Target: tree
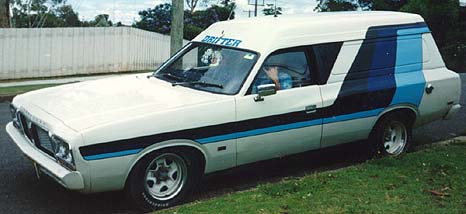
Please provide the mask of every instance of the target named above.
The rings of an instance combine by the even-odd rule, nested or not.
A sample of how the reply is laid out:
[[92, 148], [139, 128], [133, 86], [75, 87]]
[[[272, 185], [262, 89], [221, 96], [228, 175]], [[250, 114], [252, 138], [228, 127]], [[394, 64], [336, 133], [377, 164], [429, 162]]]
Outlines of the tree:
[[357, 10], [359, 7], [363, 10], [381, 10], [398, 11], [401, 7], [407, 3], [407, 0], [317, 0], [318, 4], [316, 8], [317, 11], [325, 12], [332, 11], [350, 11]]
[[113, 25], [112, 21], [109, 20], [109, 15], [107, 14], [100, 14], [96, 16], [93, 22], [95, 27], [109, 27]]
[[197, 6], [199, 0], [186, 0], [186, 3], [189, 9], [190, 13], [193, 13], [195, 9]]
[[133, 25], [134, 27], [150, 31], [157, 32], [164, 34], [169, 34], [170, 30], [171, 10], [171, 4], [166, 3], [155, 6], [153, 9], [144, 10], [139, 12], [140, 20]]
[[407, 3], [407, 0], [358, 0], [359, 7], [365, 10], [381, 10], [392, 11], [396, 11], [400, 10], [401, 7]]
[[320, 12], [339, 11], [356, 11], [359, 5], [355, 2], [350, 0], [318, 0], [318, 4], [315, 9], [315, 10]]
[[268, 15], [281, 15], [282, 13], [282, 8], [280, 7], [275, 7], [275, 5], [273, 4], [267, 4], [267, 8], [264, 8], [263, 10], [263, 14], [267, 16]]
[[82, 26], [82, 22], [79, 19], [78, 13], [74, 11], [71, 5], [64, 5], [56, 9], [56, 15], [62, 20], [63, 24], [63, 25], [59, 27], [75, 27]]
[[[192, 14], [190, 10], [185, 10], [184, 15], [184, 38], [190, 40], [192, 39], [212, 24], [218, 21], [229, 20], [227, 18], [234, 19], [234, 10], [235, 6], [232, 2], [227, 5], [213, 5], [204, 10], [196, 10]], [[171, 5], [166, 3], [158, 5], [152, 9], [143, 10], [139, 12], [140, 20], [132, 25], [135, 27], [149, 31], [158, 32], [164, 34], [170, 34], [170, 23]]]
[[14, 27], [24, 27], [28, 28], [45, 27], [74, 27], [81, 26], [82, 24], [78, 17], [78, 13], [74, 11], [71, 5], [66, 4], [66, 0], [11, 0], [13, 7], [12, 11], [13, 15], [12, 18], [12, 22]]
[[466, 36], [464, 18], [465, 20], [465, 9], [460, 6], [458, 0], [411, 0], [401, 8], [401, 11], [420, 14], [425, 20], [431, 30], [434, 37], [438, 45], [448, 67], [453, 70], [460, 71], [466, 71]]
[[10, 4], [9, 0], [0, 0], [0, 28], [6, 28], [10, 27], [10, 14], [9, 7], [10, 9]]

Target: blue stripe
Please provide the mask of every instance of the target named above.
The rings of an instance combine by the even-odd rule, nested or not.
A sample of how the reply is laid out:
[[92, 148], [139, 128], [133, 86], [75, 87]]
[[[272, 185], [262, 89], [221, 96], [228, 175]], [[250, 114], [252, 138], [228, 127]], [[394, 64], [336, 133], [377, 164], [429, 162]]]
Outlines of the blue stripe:
[[421, 33], [427, 29], [421, 28], [417, 28], [413, 29], [405, 29], [397, 31], [399, 35], [404, 35], [416, 33], [416, 35], [398, 36], [397, 43], [397, 54], [395, 71], [396, 91], [391, 103], [393, 105], [404, 103], [409, 103], [419, 107], [423, 95], [426, 81], [423, 72], [423, 52], [422, 35], [418, 33]]
[[[275, 126], [264, 128], [240, 132], [217, 136], [199, 139], [195, 140], [199, 143], [204, 144], [217, 142], [235, 139], [266, 134], [295, 129], [313, 126], [318, 125], [343, 121], [362, 118], [370, 117], [378, 115], [379, 113], [383, 111], [383, 108], [378, 109], [350, 114], [337, 116], [329, 118], [319, 119], [282, 125]], [[89, 161], [130, 155], [137, 154], [144, 149], [132, 149], [134, 150], [129, 150], [111, 153], [98, 154], [98, 155], [85, 156], [84, 159]]]
[[283, 131], [288, 130], [295, 129], [312, 126], [321, 124], [322, 119], [318, 119], [314, 120], [294, 123], [264, 128], [246, 131], [217, 136], [199, 139], [195, 140], [198, 142], [202, 144], [210, 143], [228, 140], [241, 138], [258, 135]]
[[135, 149], [133, 150], [129, 150], [117, 152], [111, 153], [97, 154], [99, 155], [85, 156], [84, 159], [87, 160], [96, 160], [110, 158], [124, 156], [136, 154], [143, 150], [144, 149]]
[[211, 137], [199, 139], [195, 140], [202, 144], [212, 143], [216, 142], [229, 140], [247, 137], [266, 134], [295, 129], [319, 125], [323, 122], [324, 124], [355, 119], [364, 118], [375, 116], [382, 112], [383, 108], [378, 109], [350, 114], [337, 116], [329, 118], [324, 118], [323, 120], [319, 119], [307, 121], [288, 124], [270, 127], [241, 132]]
[[397, 35], [401, 36], [405, 35], [420, 34], [425, 33], [429, 33], [430, 31], [431, 30], [427, 27], [423, 27], [419, 28], [415, 28], [405, 29], [401, 29], [397, 31]]
[[323, 121], [324, 124], [332, 123], [350, 120], [364, 118], [375, 116], [376, 116], [383, 111], [383, 108], [378, 108], [380, 109], [377, 109], [361, 112], [354, 113], [345, 115], [341, 115], [329, 118], [324, 118]]

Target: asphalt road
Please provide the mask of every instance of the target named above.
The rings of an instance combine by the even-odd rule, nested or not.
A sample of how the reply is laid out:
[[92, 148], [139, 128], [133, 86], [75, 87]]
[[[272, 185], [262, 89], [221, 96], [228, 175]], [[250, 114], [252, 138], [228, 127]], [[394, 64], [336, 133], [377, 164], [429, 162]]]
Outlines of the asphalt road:
[[[127, 200], [121, 192], [85, 195], [66, 190], [59, 185], [47, 178], [38, 180], [35, 174], [31, 162], [25, 159], [7, 136], [4, 127], [10, 119], [7, 104], [0, 102], [0, 213], [34, 213], [38, 214], [69, 213], [136, 213]], [[197, 194], [191, 197], [191, 200], [200, 200], [213, 197], [233, 191], [244, 190], [255, 186], [260, 183], [275, 181], [291, 176], [299, 176], [313, 172], [337, 168], [361, 162], [367, 159], [358, 149], [360, 145], [351, 144], [315, 152], [311, 152], [282, 159], [263, 162], [220, 173], [206, 177]], [[464, 107], [451, 121], [438, 121], [418, 129], [414, 131], [414, 141], [418, 144], [429, 143], [466, 133], [466, 74], [462, 74], [463, 94], [461, 103]]]

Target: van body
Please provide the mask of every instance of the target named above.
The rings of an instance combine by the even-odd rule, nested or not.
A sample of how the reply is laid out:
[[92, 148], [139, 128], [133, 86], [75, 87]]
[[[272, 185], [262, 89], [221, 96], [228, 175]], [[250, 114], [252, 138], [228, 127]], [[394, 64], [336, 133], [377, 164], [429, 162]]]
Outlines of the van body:
[[345, 12], [298, 16], [268, 17], [219, 22], [211, 26], [173, 56], [153, 74], [143, 74], [72, 84], [35, 91], [14, 97], [11, 107], [13, 121], [6, 126], [7, 132], [25, 155], [32, 159], [39, 170], [49, 175], [66, 188], [87, 193], [126, 189], [138, 205], [145, 209], [158, 209], [179, 203], [196, 185], [202, 175], [254, 162], [367, 139], [369, 146], [387, 155], [399, 155], [409, 147], [411, 129], [436, 120], [452, 118], [460, 107], [461, 82], [458, 74], [447, 69], [427, 25], [419, 15], [393, 12]]

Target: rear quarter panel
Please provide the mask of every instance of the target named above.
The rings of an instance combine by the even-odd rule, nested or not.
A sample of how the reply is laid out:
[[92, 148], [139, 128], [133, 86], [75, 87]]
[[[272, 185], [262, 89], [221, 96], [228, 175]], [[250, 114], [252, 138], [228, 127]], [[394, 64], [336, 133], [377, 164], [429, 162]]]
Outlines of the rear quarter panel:
[[459, 104], [461, 93], [461, 81], [460, 76], [456, 73], [447, 69], [439, 52], [431, 33], [423, 35], [423, 71], [426, 81], [426, 86], [432, 85], [435, 89], [429, 95], [425, 90], [419, 109], [419, 116], [415, 126], [419, 126], [442, 118], [448, 111], [453, 104]]

